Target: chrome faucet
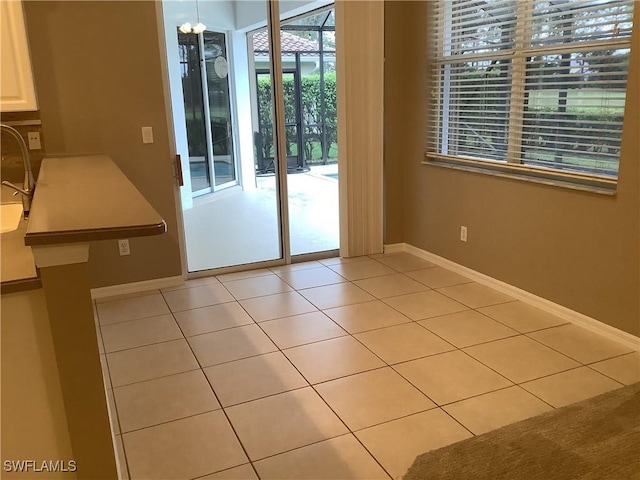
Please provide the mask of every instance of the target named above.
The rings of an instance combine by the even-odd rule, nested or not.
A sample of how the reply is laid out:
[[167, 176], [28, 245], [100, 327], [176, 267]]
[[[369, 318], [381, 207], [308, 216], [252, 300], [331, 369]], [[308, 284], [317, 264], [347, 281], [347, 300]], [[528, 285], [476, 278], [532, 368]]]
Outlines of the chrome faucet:
[[5, 124], [0, 124], [0, 128], [13, 136], [19, 142], [25, 172], [24, 179], [23, 188], [20, 188], [8, 181], [2, 181], [1, 184], [15, 190], [14, 196], [19, 193], [22, 195], [22, 202], [25, 220], [28, 217], [35, 188], [35, 181], [32, 172], [30, 157], [28, 149], [23, 137], [15, 128]]

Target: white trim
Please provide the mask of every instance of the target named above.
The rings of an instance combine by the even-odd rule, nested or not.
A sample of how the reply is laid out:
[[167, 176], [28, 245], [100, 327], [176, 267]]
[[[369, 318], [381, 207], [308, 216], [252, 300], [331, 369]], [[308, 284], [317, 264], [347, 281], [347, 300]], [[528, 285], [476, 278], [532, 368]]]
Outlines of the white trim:
[[401, 243], [396, 243], [398, 244], [394, 244], [384, 245], [384, 250], [383, 250], [385, 254], [389, 254], [405, 252], [405, 245], [407, 244]]
[[168, 277], [143, 281], [110, 286], [102, 287], [91, 289], [91, 297], [93, 300], [112, 296], [126, 294], [142, 292], [150, 290], [172, 287], [178, 286], [185, 283], [183, 276], [176, 276], [172, 277]]
[[635, 350], [640, 350], [640, 338], [590, 317], [516, 287], [432, 253], [405, 243], [399, 243], [385, 246], [385, 253], [406, 252], [462, 275], [482, 284], [509, 295], [516, 299], [541, 309], [611, 340], [615, 341]]
[[89, 256], [89, 243], [79, 243], [77, 244], [64, 244], [48, 245], [32, 246], [31, 249], [34, 259], [35, 265], [39, 268], [51, 267], [70, 264], [87, 263]]

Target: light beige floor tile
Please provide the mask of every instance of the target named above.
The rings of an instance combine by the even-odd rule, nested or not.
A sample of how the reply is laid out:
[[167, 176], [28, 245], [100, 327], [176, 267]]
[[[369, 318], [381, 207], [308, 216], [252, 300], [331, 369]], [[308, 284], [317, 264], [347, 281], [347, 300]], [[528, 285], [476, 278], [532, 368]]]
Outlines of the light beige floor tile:
[[116, 464], [118, 475], [118, 480], [129, 480], [129, 474], [126, 460], [126, 456], [122, 439], [121, 434], [114, 437], [116, 446], [115, 450], [116, 456]]
[[376, 480], [389, 479], [389, 477], [373, 458], [352, 435], [348, 434], [320, 442], [256, 462], [255, 466], [262, 480], [294, 480], [307, 479]]
[[251, 464], [246, 464], [240, 466], [229, 469], [216, 473], [202, 477], [200, 477], [196, 480], [259, 480]]
[[178, 312], [174, 313], [175, 318], [186, 337], [212, 332], [245, 325], [254, 324], [253, 320], [237, 302], [230, 302], [217, 305]]
[[333, 410], [346, 424], [353, 431], [361, 429], [433, 408], [435, 404], [392, 369], [387, 367], [335, 380], [317, 385], [316, 389]]
[[318, 308], [322, 310], [347, 305], [366, 302], [374, 300], [375, 298], [358, 287], [350, 283], [341, 283], [302, 290], [300, 293], [309, 301]]
[[312, 312], [309, 313], [262, 322], [261, 326], [274, 343], [281, 349], [291, 348], [292, 347], [314, 342], [347, 335], [345, 331], [322, 312]]
[[484, 285], [475, 282], [439, 288], [437, 291], [471, 308], [476, 308], [503, 303], [513, 301], [512, 297]]
[[247, 463], [247, 458], [223, 412], [219, 410], [124, 434], [123, 439], [131, 476], [136, 479], [166, 479], [193, 478]]
[[463, 276], [441, 267], [436, 267], [408, 272], [407, 275], [431, 288], [439, 288], [472, 282], [472, 280]]
[[462, 312], [442, 316], [420, 321], [419, 323], [442, 338], [459, 348], [465, 347], [512, 336], [519, 335], [518, 332], [475, 311], [469, 310]]
[[254, 324], [196, 336], [189, 337], [188, 341], [202, 367], [210, 366], [222, 363], [272, 352], [278, 349], [258, 326]]
[[101, 326], [119, 322], [166, 314], [170, 313], [169, 309], [161, 294], [157, 293], [150, 295], [140, 296], [118, 300], [103, 302], [96, 305]]
[[272, 353], [244, 359], [207, 368], [204, 370], [220, 401], [225, 407], [288, 391], [309, 385], [281, 352]]
[[329, 266], [338, 265], [356, 262], [369, 260], [369, 257], [365, 256], [359, 256], [357, 257], [336, 257], [325, 259], [318, 260], [322, 265]]
[[292, 288], [275, 274], [261, 276], [225, 282], [224, 285], [237, 300], [245, 299], [292, 291]]
[[353, 282], [358, 286], [364, 290], [378, 298], [384, 298], [412, 293], [428, 290], [428, 287], [402, 274], [387, 275], [360, 280]]
[[107, 354], [107, 358], [112, 384], [116, 387], [173, 374], [180, 373], [196, 369], [199, 367], [197, 362], [185, 340], [175, 340], [156, 344]]
[[234, 297], [228, 292], [222, 284], [211, 283], [190, 288], [182, 289], [163, 293], [164, 297], [172, 312], [175, 312], [218, 304], [234, 301]]
[[590, 365], [590, 367], [625, 385], [630, 385], [637, 382], [640, 382], [640, 353], [636, 351], [636, 352], [596, 363]]
[[324, 265], [318, 261], [307, 261], [309, 262], [304, 262], [287, 265], [283, 265], [275, 267], [270, 267], [271, 271], [279, 275], [296, 271], [311, 269], [320, 268], [324, 268]]
[[113, 435], [120, 435], [121, 432], [120, 427], [120, 423], [115, 401], [113, 389], [108, 389], [110, 390], [106, 390], [106, 394], [108, 411], [112, 432]]
[[242, 306], [256, 322], [260, 322], [274, 319], [316, 311], [317, 309], [297, 292], [286, 293], [273, 295], [245, 300], [239, 302]]
[[518, 336], [466, 348], [465, 351], [481, 362], [505, 376], [515, 383], [519, 383], [567, 370], [579, 366], [577, 362], [538, 343], [524, 336]]
[[93, 300], [97, 306], [98, 304], [140, 297], [155, 295], [160, 293], [160, 289], [147, 289], [149, 290], [137, 291], [120, 294], [112, 295], [96, 298]]
[[355, 333], [411, 322], [411, 319], [400, 313], [379, 300], [362, 303], [324, 310], [324, 313], [340, 325], [351, 334]]
[[569, 324], [538, 331], [527, 334], [532, 338], [574, 359], [583, 363], [590, 363], [632, 352], [631, 348], [603, 337], [576, 325]]
[[412, 361], [394, 366], [394, 369], [438, 404], [442, 405], [503, 388], [513, 385], [511, 382], [461, 351], [453, 351]]
[[320, 268], [305, 269], [279, 273], [279, 276], [290, 285], [297, 290], [321, 286], [345, 282], [347, 280], [327, 267], [320, 265]]
[[406, 272], [435, 267], [436, 265], [428, 261], [413, 255], [406, 253], [395, 253], [393, 254], [386, 254], [375, 257], [375, 260], [400, 272]]
[[328, 340], [289, 349], [284, 351], [285, 354], [309, 382], [313, 384], [353, 374], [382, 367], [384, 363], [352, 337], [348, 336]]
[[469, 309], [467, 307], [435, 291], [427, 291], [383, 299], [384, 302], [399, 311], [413, 320], [419, 320], [462, 311]]
[[262, 269], [258, 269], [245, 271], [236, 272], [227, 274], [217, 275], [216, 277], [219, 281], [224, 283], [226, 282], [255, 277], [271, 275], [273, 272], [266, 268]]
[[546, 377], [523, 384], [520, 386], [556, 408], [587, 399], [614, 389], [621, 388], [621, 384], [587, 367], [582, 367]]
[[174, 286], [163, 288], [162, 287], [161, 292], [165, 292], [198, 286], [209, 284], [220, 284], [219, 280], [213, 276], [207, 276], [209, 277], [204, 277], [192, 279], [187, 280], [180, 284]]
[[226, 411], [251, 460], [255, 460], [347, 433], [347, 429], [337, 417], [314, 391], [309, 387], [230, 407]]
[[114, 389], [115, 396], [121, 425], [123, 432], [127, 432], [215, 410], [221, 407], [201, 370], [192, 371], [128, 385]]
[[395, 479], [399, 478], [405, 474], [417, 455], [439, 448], [470, 437], [470, 433], [440, 409], [433, 409], [426, 412], [420, 413], [359, 431], [355, 434], [374, 457], [380, 462], [387, 472]]
[[454, 347], [419, 325], [413, 323], [409, 323], [356, 334], [354, 336], [388, 364], [393, 364], [452, 350], [456, 347]]
[[182, 338], [182, 333], [176, 322], [171, 314], [151, 317], [102, 326], [101, 329], [106, 353], [172, 340], [174, 340]]
[[509, 388], [485, 394], [442, 407], [451, 415], [476, 435], [484, 433], [521, 420], [549, 411], [553, 408], [516, 385]]
[[374, 260], [369, 259], [364, 261], [347, 263], [336, 265], [331, 265], [330, 268], [343, 277], [352, 281], [367, 278], [396, 273], [394, 270]]
[[479, 307], [478, 311], [520, 332], [525, 333], [550, 327], [566, 324], [566, 321], [554, 315], [520, 301], [516, 301], [480, 308]]

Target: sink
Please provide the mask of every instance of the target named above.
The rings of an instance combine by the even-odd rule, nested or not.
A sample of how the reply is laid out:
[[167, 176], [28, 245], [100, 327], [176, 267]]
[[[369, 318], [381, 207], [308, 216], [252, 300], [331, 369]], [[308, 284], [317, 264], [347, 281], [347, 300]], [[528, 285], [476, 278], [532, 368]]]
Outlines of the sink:
[[23, 212], [23, 208], [21, 203], [12, 203], [10, 204], [1, 204], [0, 207], [1, 233], [5, 233], [15, 231], [18, 227], [22, 218]]

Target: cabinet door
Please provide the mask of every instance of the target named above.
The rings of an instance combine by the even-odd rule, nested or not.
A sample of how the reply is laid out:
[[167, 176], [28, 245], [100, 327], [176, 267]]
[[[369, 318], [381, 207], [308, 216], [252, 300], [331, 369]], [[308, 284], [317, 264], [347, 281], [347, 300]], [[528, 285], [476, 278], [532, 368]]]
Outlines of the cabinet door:
[[28, 46], [22, 1], [11, 1], [1, 0], [0, 5], [0, 46], [1, 50], [0, 105], [0, 112], [33, 111], [38, 109]]

